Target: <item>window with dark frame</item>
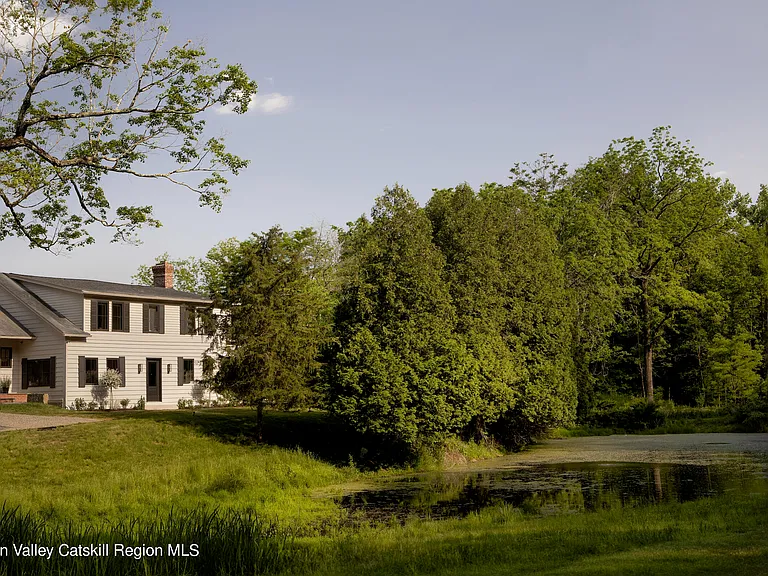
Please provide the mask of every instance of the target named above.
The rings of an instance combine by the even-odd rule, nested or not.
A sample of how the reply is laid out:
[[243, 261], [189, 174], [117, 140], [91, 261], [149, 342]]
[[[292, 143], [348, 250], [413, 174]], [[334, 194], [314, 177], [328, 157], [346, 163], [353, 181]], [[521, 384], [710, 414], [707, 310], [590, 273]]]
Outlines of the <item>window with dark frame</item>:
[[108, 330], [109, 328], [108, 321], [109, 323], [109, 302], [105, 302], [99, 301], [97, 304], [97, 323], [96, 330]]
[[0, 347], [0, 368], [12, 368], [12, 348], [8, 347]]
[[99, 376], [98, 372], [99, 368], [98, 363], [98, 358], [85, 358], [85, 384], [90, 385], [98, 385], [98, 380]]
[[121, 302], [112, 302], [112, 331], [124, 331], [124, 304]]
[[113, 370], [119, 373], [121, 372], [120, 367], [120, 362], [119, 358], [107, 358], [106, 362], [107, 368], [107, 370]]
[[144, 304], [143, 309], [144, 313], [143, 328], [144, 333], [164, 333], [164, 306], [161, 304]]
[[197, 334], [196, 310], [192, 305], [181, 305], [180, 310], [180, 335]]
[[43, 359], [28, 359], [26, 362], [26, 382], [22, 382], [23, 387], [50, 387], [52, 380], [55, 377], [51, 374], [52, 364], [50, 357]]
[[190, 383], [194, 381], [194, 359], [183, 359], [183, 383], [185, 384]]

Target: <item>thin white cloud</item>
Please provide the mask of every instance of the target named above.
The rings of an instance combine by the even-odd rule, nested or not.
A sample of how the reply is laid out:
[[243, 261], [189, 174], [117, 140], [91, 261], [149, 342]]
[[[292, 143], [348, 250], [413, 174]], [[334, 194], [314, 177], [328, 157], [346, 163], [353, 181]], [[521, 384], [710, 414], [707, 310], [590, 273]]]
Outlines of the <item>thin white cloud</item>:
[[714, 177], [717, 178], [723, 178], [727, 177], [727, 172], [723, 170], [719, 171], [717, 171], [711, 175]]
[[[274, 92], [272, 93], [257, 94], [252, 97], [248, 110], [248, 114], [253, 114], [274, 115], [283, 113], [287, 111], [291, 108], [293, 101], [293, 97]], [[224, 115], [234, 114], [233, 105], [216, 108], [216, 113]]]
[[72, 21], [64, 15], [50, 16], [43, 21], [39, 20], [16, 27], [15, 20], [11, 20], [9, 16], [14, 11], [22, 9], [21, 3], [16, 0], [11, 0], [0, 3], [0, 46], [1, 50], [17, 50], [21, 52], [26, 52], [32, 49], [33, 41], [37, 44], [43, 44], [54, 43], [58, 38], [72, 27]]

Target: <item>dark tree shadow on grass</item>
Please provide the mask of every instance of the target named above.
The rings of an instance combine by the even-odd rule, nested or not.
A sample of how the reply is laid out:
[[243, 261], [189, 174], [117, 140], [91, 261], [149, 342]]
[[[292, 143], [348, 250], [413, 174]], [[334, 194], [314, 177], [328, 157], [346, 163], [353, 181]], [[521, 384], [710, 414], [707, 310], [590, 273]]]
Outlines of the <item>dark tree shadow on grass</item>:
[[246, 446], [269, 445], [289, 449], [299, 449], [321, 460], [337, 466], [353, 465], [365, 469], [373, 469], [385, 466], [401, 465], [411, 460], [414, 456], [402, 448], [371, 438], [365, 438], [347, 427], [338, 419], [323, 411], [293, 412], [264, 411], [263, 442], [257, 443], [256, 409], [246, 408], [225, 408], [219, 409], [152, 411], [117, 411], [112, 414], [118, 418], [144, 419], [190, 427], [198, 432], [222, 442]]
[[[263, 441], [260, 445], [269, 445], [290, 449], [298, 449], [311, 454], [319, 459], [338, 466], [348, 465], [352, 461], [358, 466], [361, 455], [365, 456], [367, 451], [363, 449], [363, 439], [345, 427], [340, 421], [329, 414], [320, 411], [304, 412], [285, 412], [265, 411], [264, 416]], [[116, 412], [118, 418], [144, 419], [190, 427], [198, 432], [222, 442], [248, 446], [259, 445], [257, 441], [256, 410], [248, 408], [219, 409]]]

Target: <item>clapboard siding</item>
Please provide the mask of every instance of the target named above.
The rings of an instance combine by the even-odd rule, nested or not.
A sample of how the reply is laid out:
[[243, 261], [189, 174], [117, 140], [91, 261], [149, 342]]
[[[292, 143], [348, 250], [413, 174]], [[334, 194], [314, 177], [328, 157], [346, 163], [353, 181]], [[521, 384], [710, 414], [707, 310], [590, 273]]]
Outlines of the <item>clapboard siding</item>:
[[[93, 400], [90, 386], [79, 388], [78, 357], [99, 358], [99, 373], [105, 371], [107, 358], [125, 357], [126, 373], [126, 386], [114, 391], [114, 400], [128, 399], [133, 406], [142, 396], [146, 398], [146, 358], [162, 358], [162, 403], [148, 403], [148, 407], [176, 407], [179, 399], [191, 399], [193, 383], [178, 386], [178, 356], [195, 360], [195, 378], [200, 379], [202, 372], [202, 357], [209, 345], [207, 337], [197, 335], [180, 335], [180, 305], [165, 304], [165, 334], [143, 334], [142, 318], [143, 314], [142, 302], [130, 302], [130, 332], [92, 331], [86, 341], [70, 341], [67, 346], [67, 397], [70, 404], [77, 398], [82, 398], [87, 402]], [[86, 330], [90, 330], [91, 300], [85, 297], [83, 307]], [[143, 371], [137, 371], [140, 364]]]
[[42, 299], [46, 304], [68, 319], [78, 328], [83, 329], [83, 297], [82, 295], [30, 282], [21, 282], [25, 288], [32, 292]]
[[56, 377], [55, 388], [29, 388], [24, 392], [37, 393], [48, 393], [50, 402], [65, 401], [66, 379], [67, 375], [66, 366], [66, 345], [64, 336], [20, 302], [12, 295], [0, 287], [0, 305], [19, 322], [35, 335], [35, 340], [18, 343], [14, 348], [12, 385], [11, 391], [15, 393], [21, 393], [21, 358], [38, 359], [56, 357]]

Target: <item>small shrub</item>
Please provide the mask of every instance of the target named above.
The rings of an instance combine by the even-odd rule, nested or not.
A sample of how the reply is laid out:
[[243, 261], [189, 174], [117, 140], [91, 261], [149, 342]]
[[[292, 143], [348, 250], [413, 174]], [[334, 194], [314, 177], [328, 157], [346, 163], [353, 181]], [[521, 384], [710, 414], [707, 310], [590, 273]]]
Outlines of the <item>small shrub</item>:
[[183, 399], [179, 399], [177, 403], [178, 409], [189, 409], [193, 407], [193, 401], [190, 399], [185, 399], [181, 398]]
[[644, 398], [636, 398], [628, 399], [620, 397], [609, 397], [596, 401], [594, 409], [584, 417], [584, 424], [597, 428], [607, 428], [618, 429], [630, 432], [645, 430], [661, 427], [666, 423], [669, 408], [665, 402], [661, 401], [651, 404], [647, 403]]
[[137, 402], [135, 408], [135, 409], [140, 410], [144, 410], [146, 406], [146, 401], [144, 397], [142, 396]]
[[80, 397], [75, 399], [71, 406], [71, 409], [78, 411], [82, 411], [86, 409], [86, 403], [84, 399]]
[[8, 393], [10, 389], [11, 385], [11, 379], [8, 377], [2, 377], [4, 378], [0, 378], [0, 393]]
[[768, 432], [768, 401], [755, 402], [755, 403], [747, 407], [746, 406], [738, 409], [735, 414], [735, 420], [740, 424], [742, 429], [747, 432]]
[[111, 369], [107, 369], [99, 378], [99, 385], [108, 391], [110, 402], [110, 409], [114, 409], [113, 391], [122, 385], [122, 376], [118, 371]]
[[130, 402], [130, 400], [126, 398], [121, 400], [120, 399], [120, 404], [123, 410], [127, 409], [128, 406]]
[[94, 401], [92, 401], [87, 404], [87, 409], [91, 411], [95, 411], [98, 406], [98, 404]]

